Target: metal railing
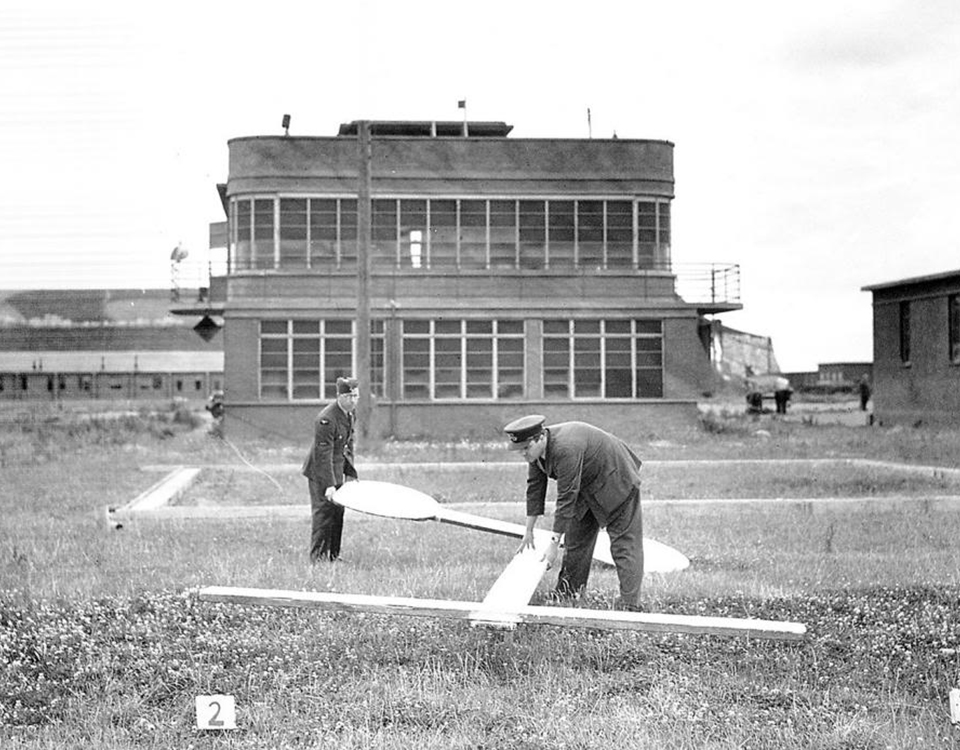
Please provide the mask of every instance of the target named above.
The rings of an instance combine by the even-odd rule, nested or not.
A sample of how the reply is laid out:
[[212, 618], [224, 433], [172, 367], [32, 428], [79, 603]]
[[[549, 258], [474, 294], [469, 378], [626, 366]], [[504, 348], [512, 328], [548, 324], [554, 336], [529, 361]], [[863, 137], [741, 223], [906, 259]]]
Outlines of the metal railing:
[[676, 277], [675, 291], [687, 303], [717, 304], [724, 303], [740, 304], [740, 264], [720, 263], [674, 263], [671, 268]]
[[[656, 263], [636, 270], [622, 269], [623, 273], [631, 273], [641, 277], [651, 274], [672, 274], [675, 278], [674, 291], [684, 301], [691, 304], [740, 304], [740, 264], [722, 263]], [[173, 288], [183, 288], [185, 298], [191, 289], [210, 289], [211, 277], [222, 277], [227, 275], [226, 263], [196, 263], [186, 261], [179, 265], [173, 277]], [[584, 269], [571, 270], [572, 275], [589, 274], [593, 271]], [[307, 269], [281, 269], [289, 272], [299, 270], [305, 273], [313, 273]], [[251, 269], [270, 274], [273, 269]], [[448, 273], [453, 269], [443, 269], [443, 273]], [[423, 270], [426, 277], [431, 271]]]

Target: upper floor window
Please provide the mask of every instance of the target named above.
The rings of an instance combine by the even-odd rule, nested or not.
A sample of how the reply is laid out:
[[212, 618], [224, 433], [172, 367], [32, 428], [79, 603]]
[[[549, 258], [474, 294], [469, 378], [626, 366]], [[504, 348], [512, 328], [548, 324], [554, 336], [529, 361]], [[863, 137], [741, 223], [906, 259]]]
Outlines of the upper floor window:
[[308, 260], [308, 199], [302, 198], [280, 198], [279, 203], [279, 263], [281, 267], [306, 267]]
[[[590, 198], [536, 199], [432, 198], [377, 198], [372, 201], [371, 228], [371, 263], [374, 268], [447, 269], [573, 269], [599, 270], [625, 268], [651, 269], [664, 266], [669, 260], [670, 226], [669, 202], [664, 200], [623, 200]], [[231, 269], [355, 268], [357, 256], [357, 202], [356, 198], [255, 197], [233, 199], [230, 220]]]

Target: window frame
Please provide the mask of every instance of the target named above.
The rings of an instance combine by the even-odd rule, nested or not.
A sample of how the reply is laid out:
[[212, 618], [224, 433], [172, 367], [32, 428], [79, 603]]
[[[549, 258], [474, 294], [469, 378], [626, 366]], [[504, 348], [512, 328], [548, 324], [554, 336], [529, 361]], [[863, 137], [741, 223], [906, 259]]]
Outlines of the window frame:
[[911, 339], [912, 335], [911, 326], [911, 300], [900, 300], [898, 307], [899, 358], [902, 365], [908, 368], [911, 364]]
[[[303, 402], [330, 401], [336, 397], [336, 378], [341, 375], [353, 375], [357, 368], [356, 325], [354, 319], [336, 318], [292, 318], [270, 319], [259, 320], [257, 359], [257, 393], [260, 401], [281, 402]], [[371, 372], [361, 380], [373, 396], [384, 396], [384, 386], [386, 335], [384, 319], [371, 319]], [[276, 349], [268, 353], [283, 361], [282, 365], [270, 366], [269, 371], [278, 375], [266, 387], [279, 390], [277, 393], [265, 392], [265, 343], [272, 344]], [[316, 368], [306, 367], [304, 361], [297, 361], [297, 342], [312, 342], [316, 338], [317, 348], [306, 347], [298, 354], [308, 357], [316, 351]], [[313, 383], [297, 379], [297, 372], [317, 372], [315, 395], [302, 395], [302, 389]], [[342, 344], [349, 341], [349, 365], [334, 361], [335, 356], [344, 357], [343, 347], [331, 347], [335, 343]], [[347, 325], [349, 330], [330, 330]], [[315, 331], [307, 330], [315, 324]], [[277, 330], [267, 330], [271, 326]]]
[[[432, 319], [404, 318], [400, 326], [400, 396], [403, 401], [428, 401], [432, 403], [495, 402], [522, 399], [526, 391], [526, 333], [523, 321], [508, 319]], [[456, 359], [456, 371], [454, 379], [438, 377], [451, 368], [440, 360], [451, 356]], [[490, 355], [485, 367], [477, 367], [476, 356]], [[489, 342], [489, 348], [471, 348], [471, 343]], [[415, 356], [426, 362], [417, 367], [413, 366]], [[518, 359], [520, 366], [506, 364], [507, 359]], [[487, 373], [487, 379], [477, 379], [477, 372]], [[456, 393], [447, 392], [452, 383], [456, 383]], [[485, 324], [491, 325], [486, 332], [479, 327]], [[511, 345], [519, 341], [519, 352]]]
[[[615, 401], [663, 398], [664, 362], [664, 344], [663, 321], [659, 319], [637, 318], [545, 319], [541, 347], [541, 373], [545, 397], [576, 401]], [[612, 367], [611, 358], [614, 354], [629, 354], [630, 396], [610, 395], [614, 384], [613, 372], [624, 371], [624, 367]], [[640, 376], [649, 373], [656, 373], [656, 385], [650, 389], [644, 387], [645, 380]], [[629, 351], [612, 349], [612, 343], [629, 339]], [[641, 360], [652, 355], [658, 362], [653, 365], [643, 364]], [[562, 392], [558, 385], [563, 382], [556, 375], [566, 372], [566, 382]], [[629, 331], [617, 330], [625, 322], [629, 322]], [[641, 342], [655, 342], [655, 347], [644, 348]], [[565, 353], [567, 361], [564, 365], [557, 355]], [[655, 323], [657, 330], [652, 330]]]

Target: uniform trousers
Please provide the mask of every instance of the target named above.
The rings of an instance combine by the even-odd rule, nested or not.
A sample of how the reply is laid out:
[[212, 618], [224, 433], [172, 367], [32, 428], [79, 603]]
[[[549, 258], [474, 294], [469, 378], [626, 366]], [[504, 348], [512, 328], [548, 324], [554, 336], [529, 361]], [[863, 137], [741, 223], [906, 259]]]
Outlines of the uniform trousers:
[[316, 481], [308, 479], [311, 502], [312, 520], [310, 552], [310, 562], [327, 559], [332, 560], [338, 559], [340, 553], [343, 524], [344, 508], [325, 497], [325, 489]]
[[[640, 597], [644, 566], [642, 514], [640, 504], [639, 489], [635, 487], [626, 500], [608, 520], [607, 531], [610, 538], [611, 554], [616, 566], [620, 590], [617, 607], [630, 610], [640, 609]], [[587, 583], [599, 526], [596, 517], [589, 510], [581, 519], [571, 521], [565, 533], [565, 549], [556, 589], [561, 596], [575, 595], [583, 591]]]

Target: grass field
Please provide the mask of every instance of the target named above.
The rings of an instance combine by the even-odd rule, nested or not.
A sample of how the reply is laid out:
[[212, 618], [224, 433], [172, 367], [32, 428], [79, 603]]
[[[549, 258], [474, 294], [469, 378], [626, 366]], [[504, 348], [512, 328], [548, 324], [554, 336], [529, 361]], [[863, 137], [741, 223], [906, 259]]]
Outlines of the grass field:
[[[809, 638], [797, 643], [524, 626], [511, 639], [455, 621], [202, 604], [185, 592], [204, 584], [480, 600], [516, 549], [512, 540], [431, 522], [415, 523], [347, 514], [343, 565], [311, 566], [306, 562], [307, 518], [133, 520], [116, 532], [103, 523], [103, 507], [124, 505], [163, 476], [164, 467], [185, 464], [209, 467], [179, 503], [205, 505], [306, 504], [305, 482], [295, 469], [307, 445], [223, 442], [181, 409], [81, 421], [64, 414], [9, 421], [0, 428], [0, 742], [3, 748], [103, 747], [592, 748], [960, 748], [960, 730], [950, 724], [946, 695], [960, 684], [960, 512], [923, 499], [960, 494], [953, 472], [910, 472], [840, 459], [861, 458], [949, 468], [960, 467], [960, 437], [956, 433], [855, 428], [712, 416], [700, 430], [654, 435], [636, 447], [647, 462], [644, 484], [646, 535], [680, 548], [693, 563], [684, 573], [647, 576], [644, 597], [648, 611], [786, 619], [807, 623]], [[448, 503], [483, 503], [483, 515], [522, 522], [523, 466], [461, 472], [427, 465], [370, 469], [365, 476], [417, 486]], [[500, 445], [384, 443], [360, 451], [365, 464], [511, 460]], [[194, 697], [216, 692], [236, 697], [239, 729], [213, 733], [195, 730]], [[609, 608], [617, 586], [614, 573], [597, 568], [583, 606]], [[693, 503], [710, 498], [822, 498], [813, 503]], [[830, 501], [844, 496], [878, 501], [846, 507]], [[541, 601], [553, 579], [549, 573], [534, 600]], [[796, 458], [831, 460], [794, 464]]]

